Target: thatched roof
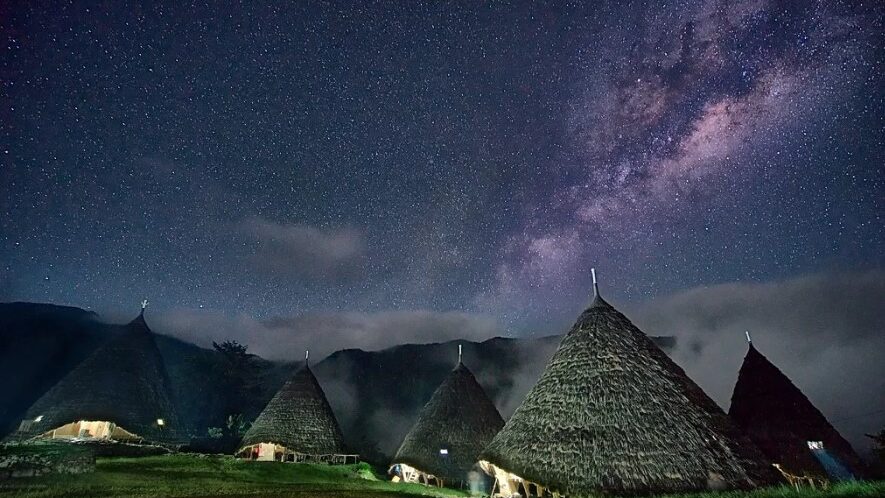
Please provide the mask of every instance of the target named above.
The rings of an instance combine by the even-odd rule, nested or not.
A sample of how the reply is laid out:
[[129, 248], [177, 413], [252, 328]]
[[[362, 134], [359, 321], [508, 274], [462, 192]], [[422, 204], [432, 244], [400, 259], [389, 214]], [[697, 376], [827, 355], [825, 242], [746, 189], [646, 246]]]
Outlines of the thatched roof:
[[[485, 447], [504, 425], [504, 421], [494, 405], [468, 368], [461, 361], [437, 389], [419, 414], [417, 421], [405, 437], [394, 458], [393, 463], [405, 463], [425, 472], [447, 480], [465, 480], [468, 472], [476, 463], [479, 452]], [[449, 452], [445, 455], [440, 454], [441, 448]]]
[[583, 312], [565, 337], [536, 384], [502, 430], [481, 454], [479, 458], [524, 479], [571, 496], [582, 496], [599, 493], [632, 494], [700, 490], [712, 487], [749, 488], [775, 478], [771, 468], [751, 443], [743, 439], [722, 410], [662, 351], [621, 313], [597, 296], [590, 308]]
[[863, 476], [865, 467], [861, 459], [847, 442], [802, 392], [775, 366], [751, 344], [740, 370], [732, 397], [729, 415], [771, 461], [782, 465], [785, 470], [795, 474], [807, 474], [826, 476], [825, 471], [808, 447], [808, 441], [821, 441], [829, 454], [836, 457], [856, 475]]
[[[109, 421], [149, 441], [173, 443], [183, 441], [185, 431], [181, 425], [171, 398], [167, 374], [152, 333], [145, 321], [143, 309], [139, 316], [126, 325], [116, 327], [115, 336], [102, 345], [34, 403], [26, 412], [25, 420], [34, 420], [26, 434], [18, 434], [18, 438], [34, 436], [78, 420]], [[156, 422], [161, 418], [165, 424], [161, 427]], [[34, 421], [42, 416], [39, 422]]]
[[243, 439], [242, 446], [263, 443], [275, 443], [297, 452], [314, 455], [335, 454], [344, 454], [343, 438], [338, 423], [321, 387], [309, 367], [305, 365], [274, 395], [249, 429]]

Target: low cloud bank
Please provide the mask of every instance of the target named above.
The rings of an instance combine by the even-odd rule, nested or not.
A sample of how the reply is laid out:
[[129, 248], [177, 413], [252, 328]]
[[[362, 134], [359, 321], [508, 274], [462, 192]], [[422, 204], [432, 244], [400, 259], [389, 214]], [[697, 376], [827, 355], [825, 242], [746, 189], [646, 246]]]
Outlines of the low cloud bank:
[[300, 224], [279, 223], [255, 217], [244, 220], [240, 225], [240, 229], [248, 238], [254, 249], [250, 261], [257, 269], [276, 275], [280, 274], [324, 280], [336, 280], [355, 276], [360, 272], [365, 254], [365, 241], [362, 232], [353, 228], [323, 228]]
[[311, 313], [298, 316], [259, 320], [244, 314], [233, 316], [214, 310], [175, 309], [158, 315], [155, 330], [204, 346], [209, 346], [214, 341], [234, 340], [249, 346], [249, 351], [271, 360], [290, 361], [303, 359], [304, 350], [310, 350], [312, 358], [320, 359], [337, 350], [352, 348], [375, 351], [401, 344], [440, 342], [458, 339], [480, 341], [504, 334], [498, 322], [491, 316], [459, 312], [438, 312], [425, 310], [403, 311], [320, 313]]

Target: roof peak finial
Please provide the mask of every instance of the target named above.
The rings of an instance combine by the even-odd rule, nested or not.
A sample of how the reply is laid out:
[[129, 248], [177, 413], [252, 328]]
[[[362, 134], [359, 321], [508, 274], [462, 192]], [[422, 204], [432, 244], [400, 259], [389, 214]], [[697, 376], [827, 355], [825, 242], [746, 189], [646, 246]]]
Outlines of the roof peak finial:
[[595, 268], [591, 268], [592, 281], [593, 285], [593, 289], [594, 297], [598, 297], [599, 296], [599, 292], [597, 278]]
[[745, 333], [747, 341], [748, 344], [752, 344], [752, 341], [751, 336], [749, 331], [745, 331]]
[[305, 364], [308, 364], [309, 358], [309, 350], [306, 350], [305, 353]]
[[462, 362], [462, 346], [460, 343], [458, 346], [458, 364], [461, 364]]
[[148, 306], [149, 302], [146, 298], [142, 300], [141, 305], [141, 310], [140, 314], [143, 315], [144, 313], [145, 308]]

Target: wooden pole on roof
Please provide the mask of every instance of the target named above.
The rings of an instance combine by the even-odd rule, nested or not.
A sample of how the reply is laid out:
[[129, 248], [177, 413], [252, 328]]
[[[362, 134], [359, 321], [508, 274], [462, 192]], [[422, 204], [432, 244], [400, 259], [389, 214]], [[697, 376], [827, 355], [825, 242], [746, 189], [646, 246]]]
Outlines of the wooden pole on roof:
[[749, 344], [753, 343], [752, 342], [751, 336], [749, 331], [745, 331], [745, 333], [748, 345]]
[[592, 278], [594, 297], [598, 296], [599, 294], [598, 284], [596, 275], [595, 268], [591, 268], [591, 272]]

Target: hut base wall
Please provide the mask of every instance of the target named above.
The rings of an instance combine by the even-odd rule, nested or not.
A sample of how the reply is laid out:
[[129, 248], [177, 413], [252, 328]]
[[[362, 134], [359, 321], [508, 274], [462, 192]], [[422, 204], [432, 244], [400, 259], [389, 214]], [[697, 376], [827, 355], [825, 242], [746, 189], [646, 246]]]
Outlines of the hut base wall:
[[437, 487], [443, 487], [445, 483], [442, 479], [432, 474], [426, 473], [407, 464], [399, 463], [394, 466], [399, 466], [400, 472], [399, 478], [400, 478], [402, 482], [411, 483], [415, 483], [427, 485], [433, 485]]
[[52, 430], [43, 433], [36, 437], [42, 439], [72, 439], [76, 438], [95, 439], [102, 439], [120, 441], [137, 441], [143, 439], [138, 436], [118, 426], [114, 422], [106, 421], [92, 421], [80, 420], [80, 421], [69, 423]]
[[509, 498], [512, 496], [519, 496], [527, 498], [534, 497], [549, 497], [558, 498], [565, 497], [565, 495], [547, 488], [537, 483], [532, 482], [497, 466], [487, 461], [480, 461], [479, 465], [481, 469], [494, 479], [494, 483], [492, 487], [491, 494], [492, 498]]
[[323, 463], [333, 465], [342, 465], [359, 463], [359, 455], [355, 454], [308, 454], [289, 449], [284, 446], [273, 443], [259, 443], [246, 446], [237, 451], [236, 456], [238, 458], [256, 461], [272, 461], [294, 463]]

